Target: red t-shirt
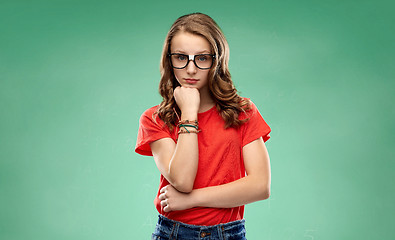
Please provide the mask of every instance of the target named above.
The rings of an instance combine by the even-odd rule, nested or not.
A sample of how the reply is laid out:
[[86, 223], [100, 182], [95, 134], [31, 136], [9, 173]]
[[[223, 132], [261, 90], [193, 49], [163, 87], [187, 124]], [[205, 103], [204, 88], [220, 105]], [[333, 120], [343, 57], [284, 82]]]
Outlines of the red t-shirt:
[[[249, 118], [249, 120], [238, 128], [224, 128], [224, 121], [217, 111], [215, 106], [206, 112], [198, 113], [199, 128], [202, 130], [198, 135], [199, 160], [197, 173], [194, 184], [194, 189], [202, 188], [219, 185], [234, 181], [245, 176], [245, 171], [242, 152], [243, 146], [261, 137], [266, 142], [270, 137], [270, 128], [262, 117], [255, 105], [251, 102], [251, 109], [245, 113], [240, 113], [239, 119]], [[214, 208], [200, 207], [179, 211], [164, 212], [160, 204], [159, 195], [159, 190], [163, 187], [170, 183], [161, 175], [158, 193], [154, 202], [159, 213], [168, 218], [188, 224], [208, 226], [243, 219], [244, 211], [244, 206], [229, 208]], [[140, 118], [140, 124], [135, 152], [143, 155], [152, 156], [152, 154], [149, 143], [164, 138], [172, 138], [176, 143], [177, 135], [177, 130], [175, 127], [172, 132], [157, 115], [153, 119], [153, 113], [157, 110], [157, 105], [145, 111]]]

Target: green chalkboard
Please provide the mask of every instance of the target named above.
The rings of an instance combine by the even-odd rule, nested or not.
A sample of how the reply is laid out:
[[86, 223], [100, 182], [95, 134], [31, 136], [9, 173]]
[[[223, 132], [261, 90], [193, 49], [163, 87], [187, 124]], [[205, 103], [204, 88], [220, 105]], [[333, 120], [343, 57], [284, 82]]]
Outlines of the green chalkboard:
[[149, 239], [157, 220], [157, 213], [153, 204], [159, 182], [159, 173], [152, 158], [134, 154], [139, 117], [144, 110], [159, 103], [159, 62], [164, 39], [169, 28], [176, 18], [186, 13], [203, 12], [214, 18], [222, 28], [230, 45], [230, 68], [233, 79], [241, 95], [252, 99], [272, 129], [271, 138], [266, 144], [271, 159], [272, 175], [271, 195], [269, 199], [248, 205], [245, 214], [248, 239], [288, 240], [377, 239], [395, 239], [394, 185], [395, 57], [394, 1], [388, 1], [184, 1], [140, 1], [36, 0], [1, 0], [0, 8], [0, 239], [9, 240], [67, 240]]

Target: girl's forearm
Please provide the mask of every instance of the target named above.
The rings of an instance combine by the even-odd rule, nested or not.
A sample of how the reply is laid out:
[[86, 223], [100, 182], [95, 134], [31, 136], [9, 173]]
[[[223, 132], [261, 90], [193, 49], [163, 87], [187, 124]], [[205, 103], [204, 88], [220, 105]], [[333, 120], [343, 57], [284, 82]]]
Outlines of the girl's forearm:
[[[177, 144], [172, 158], [169, 163], [168, 173], [171, 179], [168, 179], [177, 190], [188, 193], [192, 191], [197, 171], [198, 165], [198, 140], [197, 133], [187, 133], [185, 134], [179, 134]], [[182, 114], [182, 120], [187, 120], [185, 119], [192, 120], [197, 119], [197, 114], [193, 115], [194, 114], [185, 115], [187, 114]], [[194, 129], [186, 127], [191, 131]]]
[[247, 204], [253, 202], [266, 199], [270, 196], [270, 180], [266, 180], [261, 177], [249, 176], [240, 179], [226, 184], [193, 190], [190, 194], [191, 205], [195, 207], [231, 208]]

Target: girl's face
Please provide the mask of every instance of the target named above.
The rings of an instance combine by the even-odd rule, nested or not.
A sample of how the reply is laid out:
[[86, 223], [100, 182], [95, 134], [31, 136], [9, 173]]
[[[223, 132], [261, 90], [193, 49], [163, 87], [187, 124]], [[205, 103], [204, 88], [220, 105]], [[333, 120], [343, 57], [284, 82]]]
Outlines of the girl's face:
[[[178, 53], [188, 55], [207, 54], [211, 54], [211, 47], [208, 41], [204, 37], [186, 32], [181, 31], [174, 36], [171, 41], [171, 53]], [[190, 60], [185, 68], [179, 69], [173, 68], [175, 77], [181, 86], [188, 87], [192, 87], [196, 88], [200, 91], [208, 91], [208, 77], [209, 69], [200, 69], [194, 64], [193, 60]], [[196, 57], [196, 62], [201, 61], [199, 62], [208, 61], [201, 58]], [[181, 56], [171, 56], [182, 60], [185, 60], [185, 58]]]

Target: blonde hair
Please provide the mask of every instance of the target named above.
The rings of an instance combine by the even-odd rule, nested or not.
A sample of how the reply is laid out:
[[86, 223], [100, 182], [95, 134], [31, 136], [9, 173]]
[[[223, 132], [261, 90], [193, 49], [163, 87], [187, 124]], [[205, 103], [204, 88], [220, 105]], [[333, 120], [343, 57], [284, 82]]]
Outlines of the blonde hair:
[[239, 126], [249, 119], [238, 119], [239, 113], [250, 109], [250, 101], [239, 96], [235, 87], [232, 81], [228, 67], [229, 55], [229, 47], [226, 39], [223, 33], [215, 21], [207, 15], [200, 13], [193, 13], [179, 17], [171, 27], [164, 43], [160, 67], [161, 78], [159, 86], [159, 92], [163, 99], [158, 108], [156, 113], [165, 123], [171, 129], [178, 123], [177, 114], [180, 115], [180, 111], [174, 99], [173, 94], [174, 89], [180, 85], [176, 79], [168, 55], [170, 52], [170, 46], [172, 38], [179, 32], [186, 32], [204, 37], [210, 43], [213, 53], [216, 57], [214, 61], [213, 66], [209, 71], [208, 76], [208, 83], [209, 91], [221, 116], [225, 122], [225, 128]]

